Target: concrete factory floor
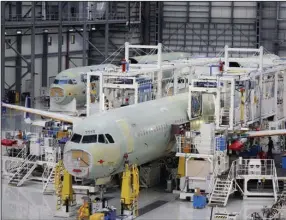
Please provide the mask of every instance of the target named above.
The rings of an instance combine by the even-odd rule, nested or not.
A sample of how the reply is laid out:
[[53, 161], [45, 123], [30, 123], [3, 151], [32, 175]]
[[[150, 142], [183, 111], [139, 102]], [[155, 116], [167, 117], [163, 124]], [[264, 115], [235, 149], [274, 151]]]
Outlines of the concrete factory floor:
[[[21, 187], [14, 187], [7, 184], [8, 180], [3, 180], [3, 193], [2, 197], [3, 209], [3, 219], [7, 220], [9, 219], [13, 220], [20, 219], [45, 219], [49, 220], [61, 218], [53, 217], [56, 206], [56, 197], [52, 195], [42, 195], [42, 184], [34, 182], [27, 182]], [[191, 202], [178, 200], [176, 195], [153, 189], [144, 189], [140, 191], [139, 204], [139, 215], [138, 220], [149, 219], [179, 219], [206, 220], [210, 219], [211, 211], [211, 207], [207, 207], [203, 209], [194, 209]], [[225, 209], [230, 212], [237, 212], [241, 213], [239, 219], [245, 220], [248, 215], [255, 211], [259, 211], [264, 206], [269, 206], [273, 203], [273, 199], [254, 199], [250, 200], [230, 200], [226, 208]], [[106, 193], [105, 196], [109, 199], [108, 204], [116, 207], [119, 215], [120, 209], [120, 190], [114, 190], [116, 191]], [[82, 202], [81, 198], [83, 195], [77, 194], [77, 200], [79, 204]], [[76, 216], [69, 218], [70, 219], [76, 219]]]

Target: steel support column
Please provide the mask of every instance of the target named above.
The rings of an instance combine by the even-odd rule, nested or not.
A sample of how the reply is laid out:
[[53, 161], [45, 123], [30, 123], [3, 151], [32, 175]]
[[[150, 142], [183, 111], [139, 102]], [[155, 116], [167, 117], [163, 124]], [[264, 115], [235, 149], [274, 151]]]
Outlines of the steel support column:
[[[22, 60], [20, 54], [22, 54], [22, 34], [17, 34], [16, 39], [16, 50], [20, 53], [18, 54], [17, 53], [16, 59], [15, 66], [16, 64], [15, 76], [15, 80], [16, 86], [15, 90], [21, 94], [21, 86], [22, 82], [21, 78], [22, 74], [22, 68], [18, 68], [22, 66]], [[22, 18], [22, 2], [18, 1], [20, 2], [16, 2], [16, 14], [17, 20], [21, 20]]]
[[[273, 42], [274, 46], [273, 44], [273, 50], [274, 54], [279, 55], [279, 21], [277, 18], [275, 21], [275, 37]], [[276, 14], [279, 15], [280, 6], [279, 2], [276, 2]]]
[[65, 69], [69, 69], [69, 65], [70, 55], [69, 56], [70, 48], [70, 34], [68, 30], [66, 33], [66, 49], [65, 64]]
[[59, 20], [58, 35], [58, 73], [60, 73], [62, 69], [62, 35], [63, 37], [62, 32], [62, 3], [60, 0], [58, 3], [59, 16]]
[[262, 31], [261, 33], [262, 21], [262, 8], [263, 10], [262, 5], [264, 3], [260, 2], [257, 2], [257, 11], [256, 26], [256, 35], [257, 33], [256, 40], [257, 47], [258, 49], [261, 45], [261, 39]]
[[[1, 54], [1, 100], [3, 100], [4, 99], [5, 91], [5, 56], [6, 43], [5, 42], [5, 2], [1, 2], [1, 37], [1, 49], [2, 47]], [[2, 205], [0, 207], [1, 211], [2, 209]], [[1, 212], [0, 212], [1, 214], [3, 213]], [[2, 200], [1, 203], [2, 204]]]
[[183, 47], [185, 52], [186, 48], [186, 44], [187, 38], [186, 40], [187, 30], [187, 25], [189, 22], [189, 13], [190, 7], [190, 3], [188, 0], [187, 4], [186, 15], [186, 20], [184, 26], [184, 38]]
[[232, 34], [231, 39], [231, 46], [233, 49], [234, 45], [234, 3], [232, 0], [231, 5], [231, 36]]
[[150, 15], [150, 2], [146, 1], [145, 3], [144, 1], [144, 27], [143, 34], [144, 32], [143, 37], [143, 45], [149, 45], [150, 43], [150, 17], [149, 19]]
[[106, 4], [106, 16], [105, 31], [105, 59], [109, 58], [108, 57], [108, 50], [109, 52], [108, 48], [109, 49], [108, 47], [109, 43], [108, 45], [109, 33], [109, 25], [108, 21], [109, 13], [109, 2], [106, 2], [107, 6]]
[[48, 85], [47, 80], [48, 82], [48, 33], [43, 33], [43, 48], [42, 65], [42, 78], [41, 76], [42, 80], [41, 80], [42, 82], [42, 87], [47, 87]]
[[86, 42], [88, 41], [87, 25], [85, 21], [84, 20], [83, 31], [82, 39], [83, 41], [83, 54], [82, 65], [85, 66], [86, 66], [87, 60], [87, 46]]
[[163, 25], [163, 3], [165, 2], [158, 2], [158, 43], [162, 43], [162, 39]]
[[35, 96], [35, 12], [36, 2], [32, 2], [32, 20], [31, 37], [31, 58], [30, 62], [31, 66], [30, 65], [31, 69], [31, 94], [30, 94], [32, 102], [31, 100], [31, 103], [33, 107]]
[[22, 52], [22, 35], [18, 34], [16, 38], [16, 50], [20, 53], [18, 54], [17, 53], [16, 59], [15, 66], [16, 64], [15, 79], [16, 86], [15, 90], [21, 94], [21, 86], [22, 82], [21, 78], [22, 74], [22, 68], [20, 68], [22, 65], [22, 59], [20, 55]]

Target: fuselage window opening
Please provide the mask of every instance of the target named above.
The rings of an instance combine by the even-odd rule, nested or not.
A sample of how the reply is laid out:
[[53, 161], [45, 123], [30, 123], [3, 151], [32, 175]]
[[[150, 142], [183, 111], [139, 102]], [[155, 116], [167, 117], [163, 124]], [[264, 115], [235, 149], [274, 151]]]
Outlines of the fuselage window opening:
[[85, 135], [87, 136], [83, 136], [82, 143], [97, 143], [97, 135]]
[[103, 134], [99, 134], [98, 139], [98, 143], [107, 143], [107, 142], [104, 135]]
[[110, 134], [105, 134], [105, 136], [109, 143], [114, 143], [114, 140]]
[[82, 135], [81, 135], [74, 133], [71, 139], [71, 142], [77, 143], [81, 143], [80, 142], [82, 138]]

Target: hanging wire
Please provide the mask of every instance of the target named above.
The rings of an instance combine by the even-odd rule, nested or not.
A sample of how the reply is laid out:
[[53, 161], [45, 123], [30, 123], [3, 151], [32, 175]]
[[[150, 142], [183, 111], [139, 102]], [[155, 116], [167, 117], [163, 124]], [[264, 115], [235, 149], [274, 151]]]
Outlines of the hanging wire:
[[118, 55], [124, 47], [124, 45], [120, 47], [108, 57], [99, 65], [103, 64], [115, 54], [117, 54], [115, 56], [110, 63], [114, 62], [113, 61]]

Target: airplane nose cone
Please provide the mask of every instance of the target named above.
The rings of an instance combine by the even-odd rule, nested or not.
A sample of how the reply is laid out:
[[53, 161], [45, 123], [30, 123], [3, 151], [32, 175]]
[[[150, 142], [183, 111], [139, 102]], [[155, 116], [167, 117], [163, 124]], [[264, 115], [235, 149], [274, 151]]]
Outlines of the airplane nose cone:
[[53, 86], [50, 90], [50, 97], [55, 103], [59, 104], [63, 104], [63, 101], [64, 103], [66, 97], [65, 90], [62, 88], [57, 86]]
[[79, 178], [88, 178], [89, 174], [89, 170], [91, 169], [91, 163], [92, 159], [90, 154], [87, 152], [83, 150], [69, 150], [64, 153], [64, 155], [63, 162], [66, 170], [72, 175]]

